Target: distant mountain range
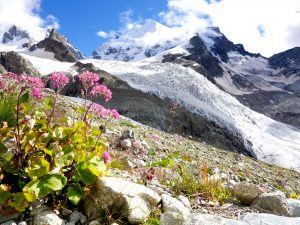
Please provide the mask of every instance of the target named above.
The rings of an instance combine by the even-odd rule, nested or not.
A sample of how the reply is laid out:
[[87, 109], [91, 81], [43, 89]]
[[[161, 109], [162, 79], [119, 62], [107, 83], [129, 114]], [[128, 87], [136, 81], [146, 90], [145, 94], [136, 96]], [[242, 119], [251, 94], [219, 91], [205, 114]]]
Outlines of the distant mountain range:
[[245, 50], [243, 44], [235, 44], [226, 38], [217, 27], [211, 27], [204, 29], [200, 29], [195, 33], [189, 33], [183, 34], [176, 28], [170, 28], [151, 20], [142, 26], [137, 27], [122, 35], [114, 38], [105, 43], [92, 54], [95, 59], [130, 61], [149, 60], [159, 62], [170, 62], [179, 64], [191, 68], [205, 76], [211, 81], [223, 90], [233, 95], [244, 104], [257, 111], [265, 114], [275, 119], [300, 128], [300, 47], [296, 47], [281, 53], [276, 54], [269, 58], [264, 57], [257, 53], [251, 53]]

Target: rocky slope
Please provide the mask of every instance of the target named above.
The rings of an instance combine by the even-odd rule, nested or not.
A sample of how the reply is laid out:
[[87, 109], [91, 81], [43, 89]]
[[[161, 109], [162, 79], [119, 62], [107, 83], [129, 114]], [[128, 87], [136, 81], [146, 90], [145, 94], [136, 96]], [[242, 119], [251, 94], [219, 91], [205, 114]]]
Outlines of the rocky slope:
[[[299, 220], [299, 213], [298, 208], [300, 201], [284, 197], [294, 193], [300, 193], [299, 173], [262, 162], [238, 154], [225, 151], [206, 144], [200, 141], [177, 135], [166, 133], [135, 122], [126, 118], [122, 118], [107, 124], [104, 136], [109, 143], [112, 160], [108, 177], [99, 178], [96, 184], [79, 209], [75, 209], [67, 205], [56, 206], [46, 205], [41, 202], [34, 203], [29, 211], [20, 215], [0, 216], [0, 223], [6, 224], [25, 222], [26, 224], [41, 225], [45, 223], [52, 224], [87, 224], [91, 225], [110, 224], [141, 224], [150, 225], [157, 224], [166, 225], [171, 223], [176, 224], [225, 224], [254, 225], [263, 223], [269, 225], [297, 224]], [[206, 179], [215, 182], [221, 182], [226, 187], [230, 188], [232, 194], [222, 198], [213, 197], [193, 188], [197, 181], [202, 182]], [[76, 113], [78, 99], [69, 100], [61, 96], [58, 102], [58, 109], [68, 113], [72, 118]], [[290, 213], [297, 218], [288, 218], [285, 213]], [[97, 120], [99, 125], [107, 122], [102, 120]], [[285, 193], [274, 192], [279, 189]], [[202, 172], [203, 168], [207, 168], [207, 172]], [[249, 206], [257, 198], [253, 205]], [[268, 201], [266, 196], [270, 196]], [[269, 203], [272, 207], [268, 208]]]

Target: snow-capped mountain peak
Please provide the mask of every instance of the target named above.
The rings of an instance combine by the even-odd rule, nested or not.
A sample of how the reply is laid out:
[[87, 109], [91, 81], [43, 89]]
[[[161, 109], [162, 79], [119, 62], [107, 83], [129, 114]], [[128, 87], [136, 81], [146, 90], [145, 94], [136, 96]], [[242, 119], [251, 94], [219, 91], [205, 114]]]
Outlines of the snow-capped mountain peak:
[[156, 21], [152, 20], [148, 20], [144, 25], [138, 25], [121, 35], [117, 38], [111, 39], [105, 43], [93, 53], [93, 57], [97, 59], [115, 60], [124, 61], [138, 61], [150, 57], [177, 46], [183, 41], [181, 37], [182, 35], [178, 29], [170, 28], [161, 24]]
[[18, 27], [15, 25], [7, 25], [1, 24], [0, 35], [0, 43], [6, 45], [11, 46], [15, 46], [19, 48], [28, 48], [34, 41], [33, 39], [26, 30], [21, 29], [23, 28]]

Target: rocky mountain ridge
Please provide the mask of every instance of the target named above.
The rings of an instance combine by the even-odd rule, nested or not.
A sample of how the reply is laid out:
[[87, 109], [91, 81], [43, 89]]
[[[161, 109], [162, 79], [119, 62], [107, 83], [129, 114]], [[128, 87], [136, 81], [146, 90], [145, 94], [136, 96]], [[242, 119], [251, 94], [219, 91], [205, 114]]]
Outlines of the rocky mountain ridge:
[[[262, 56], [258, 53], [250, 53], [240, 44], [235, 44], [229, 40], [221, 32], [219, 28], [213, 27], [198, 30], [196, 34], [189, 33], [183, 38], [181, 34], [174, 28], [160, 27], [157, 22], [151, 21], [142, 26], [134, 28], [130, 33], [119, 36], [116, 40], [112, 39], [107, 42], [94, 53], [94, 58], [127, 61], [136, 61], [140, 60], [162, 62], [173, 62], [191, 68], [205, 76], [212, 82], [225, 91], [235, 96], [242, 103], [276, 120], [287, 123], [300, 129], [299, 120], [300, 109], [297, 103], [299, 100], [300, 78], [299, 67], [299, 48], [295, 48], [282, 53], [276, 54], [268, 59]], [[146, 45], [144, 43], [148, 37], [161, 36], [168, 37]], [[272, 95], [277, 96], [286, 103], [283, 104], [272, 100]], [[254, 104], [255, 99], [262, 95], [262, 93], [267, 93], [261, 100]], [[156, 49], [148, 54], [149, 49]], [[289, 112], [285, 109], [290, 108]]]

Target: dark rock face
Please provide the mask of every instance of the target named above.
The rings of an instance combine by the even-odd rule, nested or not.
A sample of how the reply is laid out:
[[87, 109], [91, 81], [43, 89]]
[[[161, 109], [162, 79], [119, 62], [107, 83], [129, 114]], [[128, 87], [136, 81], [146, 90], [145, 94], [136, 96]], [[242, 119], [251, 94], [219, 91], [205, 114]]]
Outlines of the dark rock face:
[[[28, 39], [30, 41], [31, 38], [30, 38], [29, 34], [25, 31], [16, 27], [14, 24], [8, 31], [4, 33], [2, 39], [2, 43], [6, 44], [14, 40], [14, 39], [19, 40], [24, 39]], [[27, 43], [27, 45], [28, 47], [30, 43]]]
[[19, 74], [25, 73], [26, 74], [37, 76], [41, 75], [40, 74], [34, 67], [30, 61], [22, 57], [22, 56], [15, 52], [0, 52], [0, 64], [9, 72], [13, 72]]
[[192, 47], [187, 49], [188, 50], [190, 54], [172, 54], [164, 55], [162, 61], [163, 63], [167, 62], [171, 62], [176, 63], [182, 65], [186, 67], [189, 67], [202, 74], [206, 77], [212, 82], [215, 83], [214, 78], [214, 77], [218, 77], [222, 76], [224, 70], [220, 67], [219, 63], [220, 64], [219, 60], [214, 56], [212, 54], [208, 49], [202, 40], [199, 36], [195, 36], [190, 39], [190, 43]]
[[211, 74], [212, 77], [217, 77], [222, 76], [223, 72], [223, 71], [219, 64], [220, 63], [218, 59], [212, 55], [212, 53], [208, 50], [206, 46], [202, 40], [199, 36], [195, 36], [190, 39], [190, 43], [193, 47], [192, 48], [188, 48], [189, 53], [191, 54], [184, 57], [187, 60], [191, 60], [195, 62], [196, 62], [204, 67], [208, 74]]
[[[300, 47], [296, 47], [286, 51], [276, 54], [269, 58], [268, 62], [271, 67], [275, 69], [280, 68], [284, 69], [279, 73], [281, 74], [287, 77], [288, 77], [295, 74], [296, 76], [300, 76]], [[299, 88], [300, 87], [296, 88], [299, 89]]]
[[273, 67], [274, 68], [282, 68], [284, 67], [289, 68], [294, 67], [300, 69], [300, 47], [296, 47], [286, 51], [276, 54], [269, 58], [269, 65]]
[[0, 74], [6, 73], [7, 72], [5, 68], [0, 64]]
[[239, 96], [235, 96], [239, 101], [248, 107], [273, 119], [287, 124], [291, 125], [300, 129], [300, 95], [292, 94], [285, 92], [274, 91], [270, 92], [266, 91], [261, 91], [255, 93]]
[[234, 51], [238, 52], [242, 55], [248, 55], [253, 57], [257, 57], [261, 55], [259, 54], [254, 54], [249, 52], [245, 50], [243, 45], [241, 44], [235, 44], [227, 39], [225, 35], [220, 32], [219, 28], [213, 28], [213, 30], [221, 34], [220, 36], [216, 37], [213, 38], [214, 44], [211, 49], [211, 50], [215, 55], [219, 56], [222, 61], [224, 62], [228, 62], [229, 58], [228, 59], [228, 54], [230, 51]]
[[80, 59], [84, 58], [82, 54], [76, 49], [71, 46], [65, 38], [58, 33], [54, 30], [54, 29], [50, 31], [49, 36], [45, 38], [45, 39], [34, 45], [28, 50], [33, 51], [37, 49], [46, 49], [44, 50], [50, 52], [54, 53], [54, 57], [60, 61], [67, 62], [75, 62]]

